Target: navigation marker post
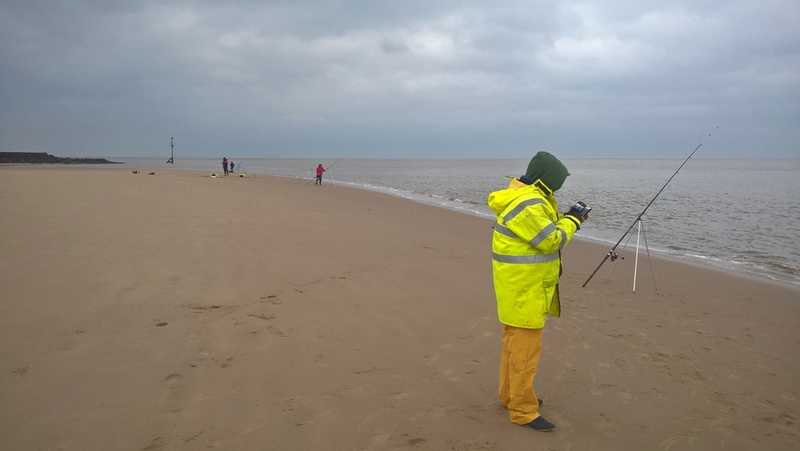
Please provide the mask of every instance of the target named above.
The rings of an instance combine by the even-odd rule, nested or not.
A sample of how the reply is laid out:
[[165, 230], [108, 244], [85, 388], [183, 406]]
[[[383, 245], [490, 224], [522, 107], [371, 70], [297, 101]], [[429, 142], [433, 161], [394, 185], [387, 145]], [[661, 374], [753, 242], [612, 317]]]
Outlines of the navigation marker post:
[[171, 152], [171, 156], [169, 160], [165, 163], [171, 164], [174, 164], [174, 148], [173, 137], [171, 137], [170, 142]]

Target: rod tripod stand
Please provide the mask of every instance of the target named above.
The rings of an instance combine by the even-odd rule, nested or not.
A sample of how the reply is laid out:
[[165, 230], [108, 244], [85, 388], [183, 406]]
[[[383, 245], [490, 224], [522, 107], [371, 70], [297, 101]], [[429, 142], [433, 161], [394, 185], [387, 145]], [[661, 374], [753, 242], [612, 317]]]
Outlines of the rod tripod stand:
[[[637, 233], [637, 244], [636, 265], [634, 275], [634, 283], [633, 290], [635, 293], [636, 275], [636, 271], [638, 268], [639, 233], [644, 237], [644, 231], [642, 225], [642, 217], [667, 186], [694, 154], [712, 134], [717, 127], [714, 128], [697, 146], [689, 155], [661, 188], [637, 217], [635, 221], [616, 243], [600, 263], [583, 284], [582, 287], [585, 287], [598, 271], [603, 264], [609, 259], [616, 261], [620, 256], [615, 250], [636, 225], [638, 226]], [[645, 246], [647, 249], [649, 260], [649, 247], [648, 249], [645, 238]], [[651, 264], [651, 273], [652, 271], [652, 262]], [[628, 241], [631, 239], [629, 235]]]
[[[635, 227], [637, 228], [637, 235], [635, 259], [632, 291], [635, 293], [637, 280], [640, 242], [640, 237], [644, 242], [644, 246], [646, 250], [651, 272], [653, 279], [654, 288], [657, 290], [654, 272], [652, 265], [652, 260], [650, 256], [649, 247], [646, 240], [646, 236], [641, 215], [636, 220], [629, 232]], [[613, 250], [609, 253], [609, 257], [614, 264], [613, 264], [605, 281], [608, 281], [617, 263], [617, 259], [624, 259], [620, 254], [625, 251], [633, 235], [629, 234], [628, 239], [619, 254]]]

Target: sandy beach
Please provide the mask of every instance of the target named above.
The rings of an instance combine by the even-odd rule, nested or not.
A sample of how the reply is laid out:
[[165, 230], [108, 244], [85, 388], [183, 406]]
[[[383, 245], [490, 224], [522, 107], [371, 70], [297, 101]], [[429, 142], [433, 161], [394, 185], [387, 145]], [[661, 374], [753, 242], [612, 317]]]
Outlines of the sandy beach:
[[633, 257], [620, 260], [607, 282], [608, 262], [585, 288], [580, 287], [609, 249], [577, 239], [564, 252], [562, 319], [548, 319], [536, 389], [545, 402], [540, 412], [558, 428], [547, 434], [512, 425], [496, 396], [501, 324], [497, 322], [491, 276], [490, 245], [493, 221], [372, 192], [274, 177], [209, 177], [209, 173], [120, 169], [0, 166], [0, 450], [390, 450], [411, 449], [438, 450], [800, 450], [800, 288], [664, 259], [640, 260], [636, 293], [632, 293]]

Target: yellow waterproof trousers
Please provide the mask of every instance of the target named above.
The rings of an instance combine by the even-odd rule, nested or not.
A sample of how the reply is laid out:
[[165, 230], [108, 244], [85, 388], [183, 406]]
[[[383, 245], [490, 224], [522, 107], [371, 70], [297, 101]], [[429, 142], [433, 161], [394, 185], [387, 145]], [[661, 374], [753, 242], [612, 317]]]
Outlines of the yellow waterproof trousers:
[[514, 423], [522, 425], [529, 423], [538, 417], [539, 404], [533, 386], [542, 347], [542, 335], [543, 329], [531, 329], [519, 328], [506, 325], [502, 332], [502, 339], [503, 347], [500, 361], [499, 398], [501, 403], [509, 409], [510, 420]]

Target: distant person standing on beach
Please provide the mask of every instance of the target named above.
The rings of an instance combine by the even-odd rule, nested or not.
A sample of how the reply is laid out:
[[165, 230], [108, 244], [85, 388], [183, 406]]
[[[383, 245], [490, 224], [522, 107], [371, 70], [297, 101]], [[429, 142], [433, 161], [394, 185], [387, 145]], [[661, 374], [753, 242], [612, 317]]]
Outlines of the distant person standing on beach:
[[230, 173], [234, 173], [234, 166], [235, 166], [233, 161], [231, 159], [230, 164]]
[[229, 172], [228, 165], [228, 161], [226, 157], [223, 157], [222, 164], [224, 172], [224, 176], [225, 174], [227, 176]]
[[512, 180], [508, 188], [489, 194], [488, 204], [497, 215], [492, 242], [492, 269], [499, 321], [503, 324], [499, 379], [499, 400], [508, 409], [511, 422], [540, 431], [551, 431], [556, 427], [539, 414], [541, 401], [537, 399], [533, 385], [542, 348], [542, 334], [547, 315], [560, 317], [560, 307], [558, 283], [561, 272], [561, 249], [569, 243], [573, 235], [587, 218], [574, 208], [562, 216], [558, 214], [558, 205], [553, 195], [563, 184], [569, 174], [566, 167], [554, 156], [546, 152], [539, 152], [531, 160], [524, 176]]
[[320, 163], [316, 169], [316, 172], [315, 185], [321, 185], [322, 183], [322, 176], [325, 171], [325, 170], [321, 164]]

